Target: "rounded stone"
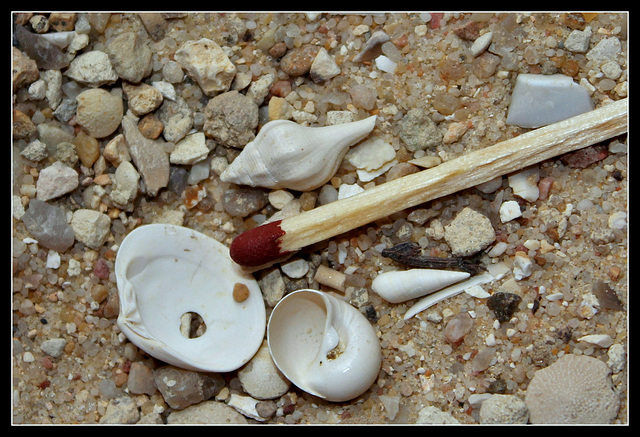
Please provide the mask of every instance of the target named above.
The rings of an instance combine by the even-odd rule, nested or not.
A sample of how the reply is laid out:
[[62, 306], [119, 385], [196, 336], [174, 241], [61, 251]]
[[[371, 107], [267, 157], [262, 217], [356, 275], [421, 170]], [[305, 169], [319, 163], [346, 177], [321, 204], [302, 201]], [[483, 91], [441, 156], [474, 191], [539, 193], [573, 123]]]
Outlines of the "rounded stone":
[[244, 390], [254, 398], [262, 400], [278, 398], [287, 392], [291, 384], [277, 368], [274, 363], [266, 343], [264, 343], [253, 358], [237, 373]]
[[123, 105], [122, 98], [103, 89], [95, 88], [80, 93], [77, 97], [78, 106], [76, 115], [78, 124], [85, 128], [90, 136], [94, 138], [103, 138], [114, 132], [120, 124], [123, 116]]

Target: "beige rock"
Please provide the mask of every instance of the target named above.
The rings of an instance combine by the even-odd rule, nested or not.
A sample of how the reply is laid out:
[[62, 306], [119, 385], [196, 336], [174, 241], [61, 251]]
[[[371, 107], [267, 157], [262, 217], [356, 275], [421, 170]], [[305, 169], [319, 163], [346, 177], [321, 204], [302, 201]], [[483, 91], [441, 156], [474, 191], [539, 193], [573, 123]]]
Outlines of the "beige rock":
[[188, 41], [179, 49], [175, 52], [175, 59], [200, 86], [207, 96], [212, 96], [217, 93], [229, 90], [232, 82], [237, 70], [235, 66], [229, 59], [220, 46], [213, 41], [202, 37], [199, 41]]
[[12, 72], [13, 92], [17, 91], [18, 89], [35, 81], [39, 78], [39, 71], [36, 62], [15, 47], [12, 47]]
[[138, 85], [134, 85], [123, 81], [122, 87], [128, 102], [128, 106], [135, 115], [140, 116], [147, 114], [158, 108], [163, 100], [162, 93], [156, 88], [150, 85], [142, 83]]
[[80, 93], [76, 98], [78, 105], [76, 115], [77, 123], [84, 127], [91, 136], [95, 138], [102, 138], [107, 136], [114, 132], [120, 124], [123, 116], [123, 107], [122, 98], [103, 89], [95, 88]]

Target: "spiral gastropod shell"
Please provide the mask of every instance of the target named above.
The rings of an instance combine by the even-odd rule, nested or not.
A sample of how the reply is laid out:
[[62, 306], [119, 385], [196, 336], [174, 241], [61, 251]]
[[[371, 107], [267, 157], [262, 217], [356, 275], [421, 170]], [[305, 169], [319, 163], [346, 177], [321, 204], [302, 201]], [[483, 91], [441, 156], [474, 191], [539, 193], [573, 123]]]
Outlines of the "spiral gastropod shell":
[[356, 309], [347, 303], [321, 291], [309, 289], [302, 289], [286, 295], [274, 308], [270, 317], [267, 332], [268, 345], [274, 362], [281, 372], [294, 384], [304, 391], [329, 401], [340, 402], [352, 399], [364, 393], [374, 382], [378, 375], [381, 365], [381, 348], [375, 331], [367, 319]]
[[[249, 361], [259, 348], [263, 340], [266, 327], [266, 315], [262, 293], [253, 276], [244, 272], [230, 258], [228, 248], [214, 239], [185, 227], [161, 224], [150, 224], [134, 229], [121, 243], [116, 259], [115, 271], [120, 303], [120, 311], [117, 322], [120, 329], [130, 341], [155, 358], [173, 365], [192, 370], [223, 372], [235, 370]], [[184, 329], [184, 315], [200, 315], [206, 329], [199, 335], [189, 336], [189, 329]], [[242, 299], [233, 291], [242, 288]]]
[[359, 121], [321, 127], [304, 126], [288, 120], [273, 120], [264, 125], [254, 140], [247, 144], [242, 151], [220, 176], [222, 181], [245, 185], [277, 189], [284, 188], [299, 191], [310, 191], [326, 183], [335, 173], [349, 148], [369, 135], [375, 126], [376, 115]]
[[378, 275], [372, 282], [372, 289], [383, 298], [389, 302], [393, 303], [397, 303], [420, 297], [432, 293], [450, 285], [466, 279], [471, 275], [467, 272], [432, 269], [409, 269], [411, 270], [385, 272]]

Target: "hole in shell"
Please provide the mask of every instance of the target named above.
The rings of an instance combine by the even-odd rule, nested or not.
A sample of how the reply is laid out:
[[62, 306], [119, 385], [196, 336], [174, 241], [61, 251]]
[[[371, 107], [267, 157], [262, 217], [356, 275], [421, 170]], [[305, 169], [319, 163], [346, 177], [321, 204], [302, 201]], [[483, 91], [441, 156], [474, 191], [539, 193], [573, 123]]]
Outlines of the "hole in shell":
[[193, 312], [186, 312], [181, 316], [180, 321], [180, 330], [182, 335], [186, 338], [192, 339], [193, 338], [197, 338], [203, 335], [206, 331], [206, 325], [204, 321], [201, 316], [197, 313]]

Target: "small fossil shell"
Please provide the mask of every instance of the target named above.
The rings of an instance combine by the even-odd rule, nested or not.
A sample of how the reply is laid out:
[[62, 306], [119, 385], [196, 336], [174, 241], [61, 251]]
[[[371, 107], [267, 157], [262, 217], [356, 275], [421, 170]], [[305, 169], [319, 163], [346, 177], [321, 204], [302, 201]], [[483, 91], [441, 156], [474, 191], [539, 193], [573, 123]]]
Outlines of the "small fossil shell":
[[[162, 361], [185, 369], [213, 372], [225, 372], [235, 370], [248, 362], [259, 348], [263, 340], [266, 327], [266, 313], [261, 291], [253, 276], [244, 272], [230, 258], [228, 248], [212, 238], [184, 227], [161, 224], [151, 224], [140, 227], [129, 233], [120, 246], [115, 263], [115, 271], [120, 303], [118, 326], [130, 341], [149, 354]], [[205, 329], [201, 335], [190, 336], [188, 325], [194, 313], [201, 317]], [[243, 289], [245, 297], [241, 302], [234, 298], [234, 287]]]
[[467, 272], [445, 270], [429, 269], [411, 269], [402, 271], [391, 271], [380, 274], [372, 281], [372, 289], [387, 301], [393, 303], [397, 303], [402, 302], [429, 294], [448, 286], [468, 278], [471, 275]]
[[308, 127], [286, 120], [273, 120], [264, 125], [254, 140], [248, 143], [242, 151], [220, 176], [222, 181], [245, 185], [256, 186], [275, 189], [285, 188], [298, 191], [310, 191], [326, 183], [334, 175], [349, 147], [364, 139], [375, 127], [376, 115], [359, 121], [321, 127]]
[[377, 377], [381, 366], [381, 347], [375, 331], [368, 320], [356, 309], [347, 303], [326, 293], [310, 289], [302, 289], [289, 294], [279, 301], [272, 311], [267, 329], [268, 346], [275, 364], [282, 373], [294, 384], [304, 391], [332, 402], [341, 402], [355, 398], [369, 389]]

